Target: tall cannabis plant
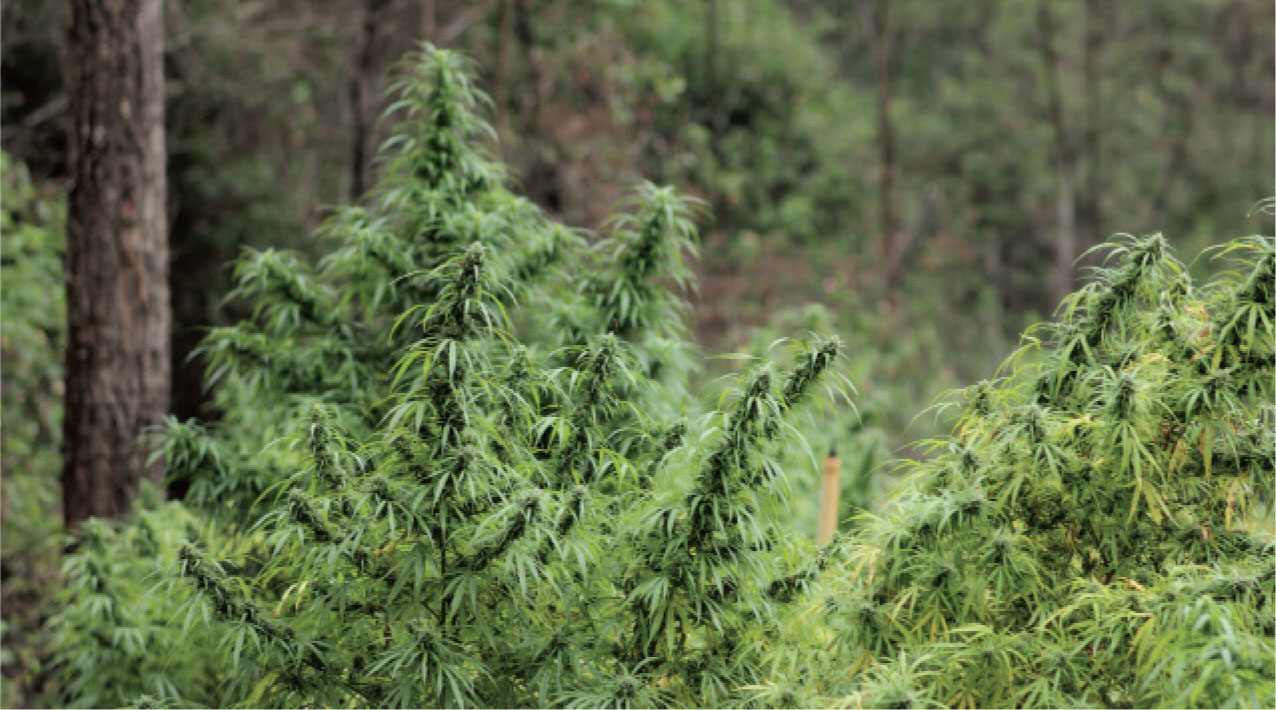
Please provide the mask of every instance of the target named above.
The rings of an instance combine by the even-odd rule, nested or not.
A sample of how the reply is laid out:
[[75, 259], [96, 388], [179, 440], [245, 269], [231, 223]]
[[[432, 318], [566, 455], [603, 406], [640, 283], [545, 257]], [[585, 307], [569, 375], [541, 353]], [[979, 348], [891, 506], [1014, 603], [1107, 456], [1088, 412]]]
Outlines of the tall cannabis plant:
[[[334, 248], [315, 268], [288, 252], [248, 252], [236, 268], [236, 297], [251, 305], [251, 319], [210, 333], [204, 347], [223, 420], [216, 428], [172, 420], [157, 442], [170, 470], [192, 481], [181, 545], [168, 534], [148, 537], [146, 551], [121, 536], [115, 549], [95, 544], [74, 559], [80, 586], [58, 624], [63, 640], [68, 702], [203, 704], [226, 706], [512, 706], [564, 704], [623, 706], [728, 703], [759, 677], [757, 664], [787, 604], [812, 575], [804, 548], [784, 534], [788, 489], [774, 447], [799, 440], [788, 419], [825, 380], [833, 393], [848, 386], [835, 372], [841, 346], [831, 339], [795, 344], [787, 370], [760, 359], [727, 384], [716, 409], [695, 406], [686, 395], [685, 305], [669, 287], [690, 283], [684, 256], [694, 248], [696, 202], [650, 184], [636, 189], [595, 247], [504, 188], [468, 63], [453, 53], [429, 49], [410, 61], [389, 110], [408, 115], [383, 147], [384, 174], [363, 205], [342, 210], [317, 235]], [[105, 676], [93, 664], [117, 644], [110, 630], [123, 595], [113, 591], [111, 610], [86, 600], [105, 556], [144, 596], [164, 665], [115, 653], [109, 695], [85, 693]], [[118, 564], [132, 544], [152, 576]]]
[[810, 623], [800, 628], [817, 642], [784, 647], [792, 662], [776, 678], [755, 688], [760, 701], [788, 698], [867, 707], [962, 706], [1266, 707], [1274, 703], [1273, 432], [1273, 295], [1276, 255], [1271, 238], [1251, 237], [1217, 248], [1208, 256], [1230, 265], [1204, 286], [1195, 286], [1160, 235], [1105, 244], [1106, 260], [1086, 286], [1064, 301], [1059, 321], [1033, 329], [997, 378], [966, 388], [963, 416], [950, 438], [933, 442], [935, 457], [913, 467], [913, 481], [884, 515], [865, 519], [863, 529], [842, 542], [835, 566], [813, 598]]

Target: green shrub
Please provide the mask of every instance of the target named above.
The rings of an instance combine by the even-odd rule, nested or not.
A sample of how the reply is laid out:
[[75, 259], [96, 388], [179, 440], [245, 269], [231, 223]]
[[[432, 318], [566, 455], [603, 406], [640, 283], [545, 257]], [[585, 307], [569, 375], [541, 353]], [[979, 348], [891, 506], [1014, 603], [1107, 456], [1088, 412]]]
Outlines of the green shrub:
[[221, 640], [206, 626], [176, 620], [165, 596], [154, 592], [161, 569], [176, 565], [178, 551], [188, 536], [201, 532], [204, 539], [227, 545], [209, 526], [176, 502], [160, 503], [155, 486], [144, 486], [135, 513], [127, 525], [119, 526], [95, 518], [85, 521], [77, 532], [80, 550], [66, 559], [63, 569], [64, 590], [56, 597], [60, 607], [50, 621], [59, 673], [61, 702], [49, 702], [78, 707], [116, 707], [138, 705], [215, 706], [218, 698], [213, 691], [221, 666], [210, 652]]
[[[390, 109], [410, 115], [384, 146], [385, 174], [363, 208], [345, 209], [318, 235], [336, 246], [315, 268], [283, 251], [248, 252], [236, 268], [236, 296], [249, 304], [252, 320], [211, 331], [204, 346], [223, 419], [216, 428], [170, 420], [156, 441], [171, 473], [190, 478], [189, 510], [142, 512], [123, 532], [93, 531], [98, 541], [70, 558], [69, 607], [57, 622], [68, 703], [248, 706], [350, 705], [635, 706], [731, 703], [743, 685], [760, 680], [757, 661], [787, 608], [814, 573], [809, 541], [787, 532], [787, 486], [776, 443], [799, 440], [788, 419], [815, 392], [848, 388], [834, 370], [841, 346], [831, 339], [789, 344], [794, 363], [784, 370], [761, 358], [728, 379], [715, 408], [700, 408], [686, 395], [685, 304], [668, 288], [689, 282], [683, 254], [694, 248], [696, 203], [652, 184], [638, 188], [594, 247], [501, 187], [502, 169], [483, 147], [489, 131], [477, 115], [483, 99], [470, 85], [470, 68], [455, 54], [431, 50], [416, 58]], [[191, 542], [172, 546], [178, 526]]]
[[1231, 264], [1202, 288], [1194, 285], [1159, 235], [1106, 244], [1107, 260], [1085, 287], [1063, 302], [1060, 321], [1033, 329], [996, 378], [965, 389], [962, 417], [950, 437], [933, 442], [934, 457], [913, 466], [911, 482], [883, 516], [866, 518], [858, 531], [843, 541], [835, 566], [813, 598], [809, 624], [775, 654], [784, 671], [755, 691], [765, 700], [787, 690], [840, 706], [1265, 707], [1274, 703], [1273, 620], [1273, 295], [1276, 255], [1271, 238], [1251, 237], [1214, 249], [1211, 256]]
[[334, 247], [315, 267], [284, 251], [248, 252], [236, 268], [237, 291], [253, 318], [210, 333], [204, 347], [223, 420], [215, 427], [170, 420], [155, 441], [171, 472], [191, 480], [187, 505], [145, 506], [120, 531], [92, 528], [90, 542], [68, 560], [67, 607], [55, 622], [66, 704], [492, 706], [1261, 706], [1273, 703], [1273, 286], [1276, 252], [1269, 238], [1252, 237], [1215, 250], [1234, 267], [1198, 288], [1159, 236], [1118, 241], [1091, 283], [1064, 302], [1059, 322], [1034, 329], [994, 379], [967, 388], [953, 435], [932, 443], [933, 457], [904, 466], [911, 478], [886, 514], [859, 518], [855, 530], [824, 551], [793, 531], [786, 465], [804, 445], [794, 417], [814, 393], [847, 394], [837, 341], [794, 342], [787, 370], [759, 357], [726, 379], [712, 407], [688, 396], [683, 302], [667, 287], [688, 281], [682, 255], [693, 247], [695, 203], [649, 184], [638, 189], [594, 246], [504, 189], [467, 65], [454, 54], [431, 50], [416, 58], [390, 109], [410, 115], [384, 146], [385, 173], [363, 207], [339, 211], [317, 236]]

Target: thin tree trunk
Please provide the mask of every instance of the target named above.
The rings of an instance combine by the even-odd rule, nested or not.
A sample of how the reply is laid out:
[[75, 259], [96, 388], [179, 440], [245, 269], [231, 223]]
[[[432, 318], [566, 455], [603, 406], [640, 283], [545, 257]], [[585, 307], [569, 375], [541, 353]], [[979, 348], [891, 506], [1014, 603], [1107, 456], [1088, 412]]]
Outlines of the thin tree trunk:
[[872, 48], [877, 88], [877, 135], [880, 157], [879, 192], [880, 235], [877, 246], [877, 255], [881, 264], [887, 303], [893, 307], [898, 304], [898, 290], [904, 256], [903, 246], [900, 242], [895, 203], [896, 151], [894, 126], [890, 110], [893, 91], [893, 34], [889, 2], [882, 2], [871, 8], [868, 2], [861, 0], [855, 6]]
[[706, 35], [706, 50], [704, 67], [708, 101], [707, 109], [710, 138], [710, 149], [718, 163], [722, 165], [725, 160], [722, 144], [722, 140], [725, 133], [725, 117], [722, 107], [722, 85], [718, 68], [719, 56], [721, 52], [719, 8], [717, 0], [707, 0], [705, 9]]
[[[1001, 229], [992, 221], [983, 216], [995, 201], [991, 186], [981, 181], [972, 181], [971, 203], [981, 215], [976, 225], [983, 238], [981, 244], [985, 284], [988, 294], [987, 308], [984, 315], [984, 347], [991, 362], [1003, 357], [1005, 291], [1007, 282], [1003, 263], [1004, 236]], [[990, 46], [988, 34], [996, 19], [998, 6], [983, 6], [980, 21], [971, 25], [971, 34], [967, 41], [978, 54], [982, 66], [995, 66], [997, 60]]]
[[353, 117], [353, 129], [351, 163], [351, 200], [358, 202], [367, 188], [368, 165], [375, 150], [373, 145], [376, 107], [375, 95], [374, 54], [378, 23], [387, 0], [366, 0], [363, 6], [362, 37], [354, 74], [350, 83], [350, 95]]
[[1078, 201], [1078, 231], [1082, 239], [1091, 240], [1105, 236], [1097, 233], [1104, 224], [1099, 184], [1103, 174], [1102, 169], [1101, 130], [1103, 111], [1101, 85], [1101, 66], [1106, 37], [1105, 29], [1110, 21], [1111, 9], [1105, 0], [1085, 0], [1085, 32], [1083, 60], [1084, 102], [1084, 123], [1078, 182], [1080, 193]]
[[63, 502], [68, 528], [91, 516], [115, 517], [125, 513], [142, 479], [163, 480], [162, 465], [145, 466], [146, 453], [137, 441], [146, 428], [159, 422], [168, 407], [170, 382], [165, 153], [162, 11], [161, 0], [70, 1], [66, 69], [72, 127], [72, 184], [68, 199], [66, 274], [68, 329], [64, 431]]
[[513, 0], [499, 0], [498, 21], [499, 39], [497, 49], [496, 68], [494, 80], [494, 94], [497, 128], [503, 142], [507, 144], [513, 139], [510, 120], [511, 99], [510, 86], [512, 49], [514, 41], [513, 36]]
[[533, 22], [534, 13], [528, 0], [515, 0], [513, 16], [513, 31], [522, 50], [527, 82], [529, 90], [526, 95], [528, 104], [523, 108], [527, 124], [534, 126], [539, 123], [539, 107], [542, 102], [541, 70]]
[[896, 153], [895, 134], [890, 111], [893, 81], [888, 49], [883, 54], [878, 71], [878, 129], [882, 163], [880, 180], [881, 200], [881, 225], [884, 250], [887, 256], [886, 269], [887, 299], [893, 305], [897, 305], [899, 300], [898, 292], [902, 266], [903, 252], [897, 221], [895, 201]]
[[1075, 145], [1065, 117], [1058, 77], [1059, 63], [1053, 44], [1055, 28], [1048, 2], [1040, 0], [1037, 16], [1039, 34], [1038, 41], [1041, 52], [1047, 92], [1047, 107], [1054, 135], [1052, 152], [1056, 170], [1056, 196], [1055, 205], [1057, 233], [1055, 243], [1055, 304], [1072, 292], [1074, 263], [1077, 253], [1076, 216], [1077, 159]]
[[420, 39], [424, 41], [433, 43], [435, 41], [437, 32], [437, 9], [435, 0], [423, 0], [420, 9]]
[[[1158, 78], [1157, 93], [1163, 97], [1162, 121], [1168, 128], [1168, 147], [1161, 146], [1158, 151], [1166, 157], [1155, 186], [1150, 216], [1143, 221], [1149, 224], [1162, 224], [1167, 216], [1175, 183], [1186, 161], [1189, 143], [1193, 135], [1195, 107], [1199, 104], [1208, 106], [1208, 102], [1197, 99], [1192, 94], [1189, 86], [1176, 85], [1172, 87], [1165, 84], [1164, 77], [1171, 75], [1176, 59], [1172, 44], [1162, 39], [1159, 43], [1159, 51], [1149, 52], [1153, 59], [1152, 74]], [[1171, 27], [1167, 24], [1156, 28], [1156, 37], [1168, 36]]]
[[1058, 175], [1056, 197], [1056, 219], [1058, 232], [1055, 247], [1056, 292], [1055, 299], [1055, 306], [1072, 291], [1074, 262], [1077, 254], [1076, 205], [1072, 172], [1066, 169], [1061, 169]]
[[987, 233], [988, 237], [983, 249], [984, 272], [990, 294], [984, 329], [985, 345], [988, 349], [989, 361], [994, 361], [1002, 355], [1001, 349], [1004, 336], [1002, 298], [1002, 285], [1006, 282], [1001, 252], [1001, 239], [999, 231], [988, 229]]
[[[534, 22], [536, 13], [530, 0], [514, 0], [510, 12], [511, 31], [520, 54], [517, 71], [517, 80], [514, 85], [521, 89], [511, 97], [511, 111], [510, 120], [524, 152], [530, 144], [521, 140], [535, 136], [543, 136], [552, 131], [542, 124], [540, 109], [545, 99], [541, 59]], [[531, 198], [542, 207], [555, 214], [563, 214], [567, 193], [563, 188], [560, 162], [537, 151], [528, 154], [529, 159], [522, 182]]]
[[[516, 133], [519, 138], [539, 133], [539, 109], [541, 102], [541, 74], [533, 21], [534, 13], [528, 0], [500, 0], [498, 27], [499, 36], [495, 82], [498, 128], [506, 134]], [[520, 55], [515, 69], [515, 48]]]

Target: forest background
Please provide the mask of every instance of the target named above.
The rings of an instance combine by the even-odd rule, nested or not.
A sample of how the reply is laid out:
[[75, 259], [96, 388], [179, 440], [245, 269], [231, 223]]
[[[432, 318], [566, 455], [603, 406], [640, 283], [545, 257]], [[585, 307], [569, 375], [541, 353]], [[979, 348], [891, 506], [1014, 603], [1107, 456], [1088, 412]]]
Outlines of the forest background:
[[[221, 302], [230, 285], [229, 262], [246, 246], [312, 249], [309, 235], [335, 204], [359, 198], [368, 186], [385, 129], [380, 98], [396, 60], [423, 39], [475, 57], [505, 159], [521, 192], [570, 225], [596, 230], [618, 196], [642, 177], [675, 186], [709, 203], [693, 303], [695, 333], [707, 352], [756, 350], [780, 335], [839, 331], [849, 344], [861, 416], [817, 432], [814, 448], [838, 447], [848, 462], [846, 505], [874, 505], [889, 487], [881, 464], [944, 423], [914, 418], [939, 392], [991, 373], [1026, 324], [1049, 315], [1087, 265], [1075, 258], [1116, 231], [1141, 234], [1162, 229], [1179, 254], [1190, 255], [1224, 236], [1273, 232], [1251, 206], [1272, 191], [1273, 17], [1269, 2], [1234, 0], [933, 3], [813, 0], [586, 2], [571, 0], [340, 0], [256, 2], [193, 0], [165, 4], [165, 57], [172, 312], [172, 413], [213, 418], [201, 382], [206, 363], [191, 355], [207, 327], [238, 321], [243, 305]], [[58, 272], [16, 272], [12, 236], [6, 232], [4, 378], [4, 585], [6, 706], [39, 686], [46, 590], [54, 577], [60, 404]], [[29, 190], [50, 237], [27, 247], [60, 261], [57, 224], [69, 169], [61, 3], [13, 0], [2, 5], [2, 104], [6, 202]], [[39, 314], [29, 331], [15, 328], [11, 313]], [[10, 180], [16, 161], [29, 167], [31, 182]]]

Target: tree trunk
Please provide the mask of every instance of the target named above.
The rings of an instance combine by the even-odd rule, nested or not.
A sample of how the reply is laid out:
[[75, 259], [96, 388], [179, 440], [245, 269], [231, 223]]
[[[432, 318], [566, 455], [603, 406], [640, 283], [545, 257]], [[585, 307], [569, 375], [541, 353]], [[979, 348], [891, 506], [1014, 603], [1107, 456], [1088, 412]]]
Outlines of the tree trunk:
[[1001, 251], [1002, 243], [1000, 232], [987, 227], [987, 240], [983, 247], [983, 267], [989, 293], [988, 307], [984, 320], [984, 341], [990, 363], [1003, 356], [1002, 345], [1004, 337], [1002, 295], [1003, 286], [1006, 282]]
[[871, 6], [867, 1], [862, 0], [856, 4], [856, 9], [872, 49], [877, 89], [877, 137], [881, 163], [879, 178], [879, 213], [881, 233], [877, 245], [877, 256], [881, 265], [887, 304], [893, 308], [898, 304], [898, 292], [905, 250], [900, 238], [896, 214], [894, 188], [897, 169], [894, 125], [890, 111], [893, 91], [893, 32], [889, 2], [884, 2]]
[[725, 165], [725, 155], [722, 144], [726, 128], [722, 100], [722, 83], [718, 67], [721, 50], [719, 8], [717, 0], [708, 0], [705, 6], [706, 38], [706, 47], [704, 69], [706, 87], [709, 136], [710, 149], [719, 166]]
[[523, 95], [526, 102], [522, 108], [528, 125], [536, 126], [539, 122], [539, 109], [542, 102], [541, 70], [539, 54], [537, 50], [535, 33], [533, 25], [534, 13], [528, 0], [515, 0], [513, 15], [513, 31], [523, 54], [524, 77], [529, 90]]
[[66, 275], [68, 326], [64, 435], [63, 501], [68, 528], [89, 516], [119, 516], [125, 512], [143, 478], [162, 480], [162, 465], [145, 466], [146, 453], [137, 441], [146, 427], [158, 423], [168, 406], [170, 384], [165, 155], [162, 11], [161, 0], [70, 1], [66, 64], [72, 122], [72, 184], [68, 200]]
[[1083, 65], [1084, 101], [1084, 123], [1078, 180], [1077, 217], [1077, 231], [1082, 242], [1077, 245], [1077, 250], [1084, 250], [1086, 244], [1093, 240], [1106, 237], [1103, 212], [1101, 182], [1104, 176], [1102, 160], [1102, 126], [1104, 119], [1104, 111], [1102, 87], [1103, 54], [1106, 44], [1106, 32], [1111, 23], [1111, 6], [1104, 0], [1085, 0]]
[[1059, 60], [1054, 48], [1054, 20], [1048, 3], [1042, 0], [1038, 6], [1037, 21], [1038, 39], [1042, 60], [1047, 96], [1047, 107], [1054, 135], [1052, 155], [1056, 170], [1056, 220], [1057, 230], [1054, 259], [1055, 275], [1055, 306], [1072, 291], [1074, 264], [1077, 254], [1077, 218], [1076, 195], [1078, 179], [1078, 151], [1065, 114], [1059, 80]]
[[506, 147], [506, 151], [513, 144], [514, 138], [511, 127], [510, 115], [512, 98], [510, 89], [512, 56], [514, 40], [513, 19], [514, 14], [513, 0], [499, 0], [498, 20], [499, 32], [493, 94], [496, 114], [496, 125], [502, 142]]
[[1056, 203], [1056, 219], [1058, 232], [1055, 247], [1055, 307], [1072, 292], [1074, 263], [1077, 255], [1076, 203], [1074, 185], [1074, 174], [1066, 168], [1061, 168], [1057, 178]]
[[350, 95], [353, 117], [353, 127], [351, 165], [351, 201], [359, 202], [367, 188], [370, 158], [375, 151], [374, 142], [374, 131], [376, 110], [374, 54], [377, 28], [386, 0], [367, 0], [363, 5], [361, 45], [350, 87]]
[[419, 25], [420, 39], [427, 42], [435, 42], [437, 31], [437, 11], [435, 0], [423, 0], [420, 6], [420, 21]]

